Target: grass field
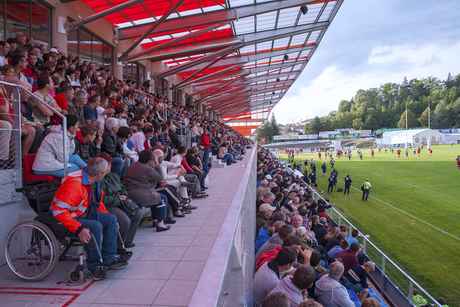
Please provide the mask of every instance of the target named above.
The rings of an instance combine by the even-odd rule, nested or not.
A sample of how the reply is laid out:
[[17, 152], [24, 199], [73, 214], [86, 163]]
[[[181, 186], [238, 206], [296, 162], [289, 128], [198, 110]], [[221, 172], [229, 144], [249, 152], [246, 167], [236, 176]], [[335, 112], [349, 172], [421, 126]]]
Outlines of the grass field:
[[[455, 157], [460, 154], [460, 145], [433, 145], [433, 152], [431, 156], [424, 150], [419, 158], [410, 153], [409, 159], [399, 158], [389, 152], [375, 152], [375, 157], [371, 158], [369, 150], [363, 150], [364, 158], [361, 162], [355, 152], [351, 161], [346, 158], [336, 159], [336, 168], [339, 174], [338, 187], [343, 187], [343, 179], [347, 173], [352, 177], [353, 186], [350, 197], [336, 191], [328, 195], [330, 200], [365, 233], [370, 234], [370, 239], [380, 247], [437, 298], [443, 297], [451, 306], [460, 306], [460, 244], [460, 170], [456, 168]], [[317, 154], [305, 154], [296, 156], [298, 161], [312, 158], [317, 161], [318, 181], [321, 190], [327, 191], [327, 179], [330, 169], [329, 163], [326, 177], [321, 175], [320, 161]], [[372, 183], [373, 189], [367, 202], [361, 201], [360, 185], [367, 178]]]

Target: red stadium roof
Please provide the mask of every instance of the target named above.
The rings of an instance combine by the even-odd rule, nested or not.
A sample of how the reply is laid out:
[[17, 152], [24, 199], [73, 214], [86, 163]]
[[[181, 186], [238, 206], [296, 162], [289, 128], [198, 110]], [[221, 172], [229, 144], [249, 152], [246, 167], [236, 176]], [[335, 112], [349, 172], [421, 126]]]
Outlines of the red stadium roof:
[[139, 43], [142, 51], [133, 51], [136, 44], [122, 55], [122, 60], [134, 61], [141, 60], [161, 61], [171, 68], [158, 77], [164, 77], [175, 74], [182, 78], [181, 82], [173, 85], [178, 89], [191, 84], [195, 99], [209, 106], [226, 118], [242, 116], [256, 118], [266, 118], [273, 107], [284, 95], [306, 66], [344, 0], [286, 0], [278, 1], [254, 0], [82, 0], [91, 8], [119, 28], [119, 40]]

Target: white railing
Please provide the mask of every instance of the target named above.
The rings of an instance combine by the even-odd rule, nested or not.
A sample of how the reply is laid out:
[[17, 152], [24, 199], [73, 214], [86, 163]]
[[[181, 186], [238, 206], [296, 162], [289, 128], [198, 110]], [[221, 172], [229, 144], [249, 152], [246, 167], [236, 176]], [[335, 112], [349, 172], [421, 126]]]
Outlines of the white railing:
[[[339, 211], [324, 198], [320, 193], [310, 186], [307, 185], [310, 190], [313, 194], [315, 200], [320, 199], [331, 206], [328, 210], [328, 214], [333, 221], [338, 225], [346, 225], [350, 234], [353, 228], [357, 230], [361, 239], [364, 252], [370, 259], [374, 261], [384, 275], [396, 285], [401, 292], [408, 300], [412, 304], [413, 294], [416, 289], [417, 293], [425, 297], [429, 302], [435, 306], [441, 307], [442, 305], [426, 290], [418, 283], [403, 269], [370, 240], [368, 235], [364, 234]], [[390, 270], [391, 267], [395, 270]]]

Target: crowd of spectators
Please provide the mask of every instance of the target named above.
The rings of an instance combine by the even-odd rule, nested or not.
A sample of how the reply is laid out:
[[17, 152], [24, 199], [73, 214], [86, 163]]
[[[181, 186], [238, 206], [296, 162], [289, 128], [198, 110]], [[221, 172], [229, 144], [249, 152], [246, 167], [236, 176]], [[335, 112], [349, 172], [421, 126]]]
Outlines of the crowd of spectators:
[[[25, 184], [49, 180], [60, 180], [62, 183], [56, 193], [50, 209], [55, 219], [87, 245], [88, 266], [96, 279], [104, 279], [107, 268], [116, 269], [125, 267], [132, 253], [136, 231], [146, 212], [150, 212], [153, 227], [157, 232], [166, 231], [176, 222], [175, 218], [182, 218], [197, 208], [191, 199], [207, 197], [207, 184], [212, 154], [229, 166], [241, 159], [249, 142], [217, 120], [212, 120], [191, 106], [185, 106], [149, 91], [149, 82], [139, 85], [135, 82], [116, 79], [108, 68], [62, 53], [55, 48], [48, 49], [34, 44], [21, 32], [15, 39], [0, 42], [1, 80], [20, 85], [20, 101], [18, 97], [17, 88], [3, 84], [0, 88], [0, 169], [11, 168], [15, 150], [12, 135], [17, 110], [21, 109], [21, 134]], [[63, 129], [63, 117], [57, 113], [64, 115], [67, 125]], [[122, 239], [117, 239], [118, 228]]]
[[299, 174], [280, 162], [267, 150], [258, 148], [257, 175], [257, 226], [256, 249], [256, 267], [254, 296], [256, 306], [271, 307], [304, 307], [308, 306], [345, 307], [359, 306], [372, 307], [384, 306], [384, 302], [368, 281], [368, 277], [375, 269], [375, 264], [368, 259], [362, 251], [357, 230], [351, 230], [346, 227], [336, 225], [327, 214], [328, 204], [321, 200], [315, 200], [311, 191]]

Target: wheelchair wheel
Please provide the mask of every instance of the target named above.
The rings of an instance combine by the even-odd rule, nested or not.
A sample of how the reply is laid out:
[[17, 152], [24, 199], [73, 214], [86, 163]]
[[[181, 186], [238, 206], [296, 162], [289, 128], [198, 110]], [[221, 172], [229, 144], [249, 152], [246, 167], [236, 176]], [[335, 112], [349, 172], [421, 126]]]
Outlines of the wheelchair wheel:
[[54, 270], [59, 258], [59, 244], [54, 234], [49, 227], [44, 224], [37, 221], [28, 221], [17, 225], [9, 232], [5, 250], [5, 255], [7, 263], [11, 271], [17, 276], [22, 279], [30, 281], [36, 281], [44, 279]]

